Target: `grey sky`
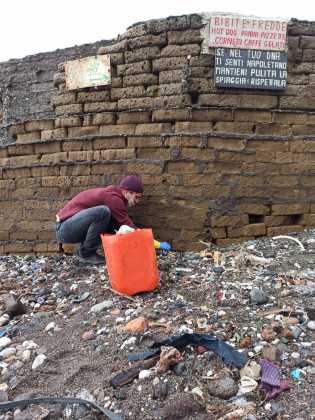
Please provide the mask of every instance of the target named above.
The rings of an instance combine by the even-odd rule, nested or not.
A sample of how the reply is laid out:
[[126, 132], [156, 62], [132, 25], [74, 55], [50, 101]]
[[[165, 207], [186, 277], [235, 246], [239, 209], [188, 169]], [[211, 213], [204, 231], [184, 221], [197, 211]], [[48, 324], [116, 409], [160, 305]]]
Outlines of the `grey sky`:
[[247, 0], [223, 0], [215, 2], [210, 0], [195, 0], [191, 1], [175, 0], [137, 0], [131, 1], [105, 0], [1, 0], [1, 20], [0, 31], [1, 37], [0, 62], [29, 55], [101, 40], [115, 38], [119, 33], [123, 33], [127, 27], [137, 22], [146, 20], [190, 13], [211, 12], [226, 12], [263, 17], [283, 18], [315, 21], [315, 7], [311, 0], [288, 1], [278, 0], [263, 0], [259, 1]]

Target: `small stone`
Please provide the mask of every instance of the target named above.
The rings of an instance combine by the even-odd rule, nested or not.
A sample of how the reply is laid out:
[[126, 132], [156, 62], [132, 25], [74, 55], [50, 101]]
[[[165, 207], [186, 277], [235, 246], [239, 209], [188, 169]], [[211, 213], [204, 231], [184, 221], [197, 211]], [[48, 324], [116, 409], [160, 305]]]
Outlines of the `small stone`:
[[294, 360], [298, 360], [300, 357], [300, 353], [296, 352], [292, 352], [291, 354], [291, 358], [296, 359]]
[[3, 297], [3, 299], [5, 306], [5, 312], [11, 316], [15, 316], [24, 314], [26, 312], [26, 308], [25, 307], [22, 303], [17, 296], [12, 293], [9, 293]]
[[102, 302], [95, 305], [91, 307], [90, 312], [97, 314], [101, 312], [106, 309], [111, 309], [109, 308], [113, 307], [113, 301], [111, 300], [106, 300]]
[[143, 333], [148, 329], [149, 325], [148, 321], [146, 318], [142, 317], [139, 317], [130, 321], [124, 326], [120, 328], [121, 333], [122, 332], [139, 333]]
[[250, 300], [252, 304], [257, 305], [261, 305], [267, 303], [269, 300], [269, 298], [266, 293], [262, 290], [258, 288], [253, 288], [250, 292]]
[[89, 331], [84, 332], [81, 338], [84, 341], [93, 340], [97, 337], [96, 336], [93, 330], [89, 330]]
[[0, 350], [1, 350], [7, 347], [11, 344], [12, 340], [8, 337], [1, 337], [0, 340]]
[[16, 348], [12, 347], [8, 347], [6, 348], [0, 352], [0, 358], [5, 359], [12, 356], [16, 354]]
[[33, 370], [37, 369], [39, 367], [44, 363], [47, 358], [48, 357], [43, 354], [41, 354], [37, 356], [36, 357], [33, 362], [32, 367]]
[[191, 393], [196, 395], [200, 397], [200, 398], [204, 398], [204, 396], [202, 390], [198, 387], [196, 387], [192, 389], [191, 392]]
[[[168, 382], [161, 381], [163, 382], [158, 381], [158, 382], [153, 383], [153, 391], [152, 398], [158, 400], [164, 400], [167, 396], [169, 391], [169, 387]], [[159, 378], [154, 378], [157, 379]]]
[[152, 376], [153, 373], [154, 372], [148, 369], [146, 370], [141, 370], [139, 373], [139, 379], [142, 380], [149, 378], [151, 376]]
[[0, 318], [0, 327], [3, 326], [4, 326], [9, 323], [10, 318], [8, 314], [3, 314]]
[[6, 391], [0, 391], [0, 403], [8, 401], [8, 395]]
[[290, 329], [294, 338], [297, 339], [298, 339], [302, 332], [301, 328], [300, 328], [297, 326], [291, 326]]
[[315, 330], [315, 321], [311, 320], [313, 321], [309, 321], [307, 325], [308, 328], [313, 331]]
[[27, 349], [23, 351], [22, 354], [22, 360], [25, 362], [29, 361], [31, 357], [31, 351]]
[[268, 342], [271, 342], [275, 337], [275, 333], [272, 327], [267, 327], [262, 330], [261, 335], [264, 340]]
[[238, 390], [238, 386], [236, 382], [234, 381], [232, 377], [228, 376], [227, 376], [222, 377], [222, 378], [211, 381], [209, 385], [208, 386], [209, 394], [222, 399], [228, 399], [235, 395], [237, 395], [236, 394]]
[[279, 360], [280, 354], [279, 350], [276, 347], [272, 346], [267, 346], [263, 348], [262, 353], [262, 357], [272, 362]]
[[45, 327], [45, 331], [48, 332], [55, 329], [56, 325], [55, 322], [51, 322]]

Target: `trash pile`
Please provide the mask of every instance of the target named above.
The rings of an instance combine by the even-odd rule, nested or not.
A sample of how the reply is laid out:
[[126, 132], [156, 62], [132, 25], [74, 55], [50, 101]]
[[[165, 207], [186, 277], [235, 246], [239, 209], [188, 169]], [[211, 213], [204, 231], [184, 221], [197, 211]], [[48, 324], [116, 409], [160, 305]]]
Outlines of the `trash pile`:
[[265, 238], [220, 249], [207, 243], [201, 252], [171, 253], [157, 256], [161, 282], [158, 289], [131, 297], [117, 294], [111, 287], [105, 267], [87, 267], [68, 256], [0, 256], [0, 420], [53, 419], [136, 419], [230, 419], [314, 419], [315, 342], [315, 230], [287, 237]]

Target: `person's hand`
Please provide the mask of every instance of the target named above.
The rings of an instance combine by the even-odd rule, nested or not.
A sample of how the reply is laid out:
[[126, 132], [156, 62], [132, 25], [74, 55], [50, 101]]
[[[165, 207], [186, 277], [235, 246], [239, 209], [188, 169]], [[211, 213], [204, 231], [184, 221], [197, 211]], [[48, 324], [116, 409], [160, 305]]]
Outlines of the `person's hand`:
[[171, 245], [169, 243], [165, 242], [160, 242], [160, 247], [158, 248], [164, 251], [169, 252], [171, 249]]

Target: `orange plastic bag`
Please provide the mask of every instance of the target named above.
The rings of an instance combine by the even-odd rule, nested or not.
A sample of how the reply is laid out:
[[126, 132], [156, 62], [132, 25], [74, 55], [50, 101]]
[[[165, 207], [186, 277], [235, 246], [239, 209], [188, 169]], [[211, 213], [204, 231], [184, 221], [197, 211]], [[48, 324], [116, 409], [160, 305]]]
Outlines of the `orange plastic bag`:
[[109, 278], [113, 289], [120, 293], [128, 295], [133, 295], [142, 292], [154, 290], [158, 286], [159, 280], [159, 276], [157, 267], [155, 250], [153, 244], [153, 235], [151, 229], [138, 229], [133, 232], [122, 235], [109, 235], [107, 234], [101, 235], [102, 242], [104, 250]]

